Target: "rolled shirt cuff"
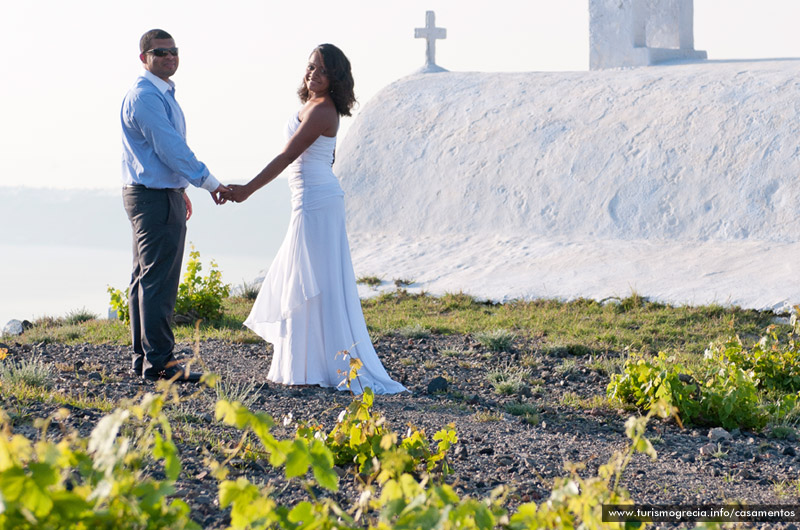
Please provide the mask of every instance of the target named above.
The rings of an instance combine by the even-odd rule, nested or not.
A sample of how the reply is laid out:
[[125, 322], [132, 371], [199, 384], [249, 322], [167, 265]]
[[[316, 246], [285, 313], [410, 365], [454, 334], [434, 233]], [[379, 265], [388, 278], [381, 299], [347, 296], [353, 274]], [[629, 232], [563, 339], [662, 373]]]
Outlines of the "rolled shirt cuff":
[[221, 184], [211, 173], [208, 176], [200, 187], [205, 190], [212, 192], [216, 190]]

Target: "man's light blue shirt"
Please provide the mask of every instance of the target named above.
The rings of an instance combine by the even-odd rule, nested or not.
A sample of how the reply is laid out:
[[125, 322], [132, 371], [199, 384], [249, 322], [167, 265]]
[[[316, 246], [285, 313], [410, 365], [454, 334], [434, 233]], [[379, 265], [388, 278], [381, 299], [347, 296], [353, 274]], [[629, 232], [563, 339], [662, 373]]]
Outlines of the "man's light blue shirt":
[[137, 184], [156, 189], [171, 188], [185, 188], [190, 184], [212, 192], [221, 184], [210, 172], [206, 165], [199, 161], [186, 143], [186, 131], [184, 115], [174, 96], [174, 83], [161, 79], [146, 70], [136, 81], [124, 98], [121, 111], [123, 151], [122, 164], [122, 184]]

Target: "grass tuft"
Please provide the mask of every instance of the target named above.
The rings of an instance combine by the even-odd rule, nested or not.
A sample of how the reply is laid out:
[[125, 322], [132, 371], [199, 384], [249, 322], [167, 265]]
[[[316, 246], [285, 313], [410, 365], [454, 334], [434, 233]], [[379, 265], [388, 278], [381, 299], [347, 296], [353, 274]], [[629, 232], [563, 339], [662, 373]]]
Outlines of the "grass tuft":
[[230, 375], [221, 376], [214, 387], [216, 395], [217, 401], [224, 400], [231, 402], [239, 402], [250, 410], [259, 397], [259, 392], [264, 385], [257, 385], [255, 380], [247, 381], [238, 381], [233, 379]]
[[80, 309], [71, 311], [65, 316], [64, 322], [68, 325], [75, 325], [87, 322], [92, 320], [96, 320], [100, 318], [100, 316], [90, 311], [85, 308]]
[[492, 331], [482, 331], [474, 334], [474, 338], [482, 345], [491, 351], [498, 352], [510, 351], [517, 334], [505, 329], [496, 329]]
[[244, 280], [235, 290], [236, 296], [248, 301], [255, 301], [260, 291], [260, 286], [259, 282], [255, 281], [248, 282]]
[[505, 364], [497, 369], [490, 371], [487, 375], [488, 380], [497, 393], [505, 395], [512, 395], [517, 393], [527, 386], [526, 381], [532, 373], [529, 369], [509, 364]]
[[29, 359], [22, 359], [18, 361], [9, 361], [8, 359], [0, 363], [0, 380], [5, 385], [11, 386], [24, 385], [31, 387], [47, 389], [52, 386], [52, 377], [54, 374], [54, 366], [49, 363], [45, 363], [40, 357], [33, 357]]
[[357, 283], [366, 285], [375, 288], [382, 284], [382, 280], [376, 276], [362, 276], [357, 279]]
[[400, 336], [408, 339], [412, 339], [429, 338], [431, 334], [430, 330], [425, 328], [418, 323], [410, 326], [405, 326], [397, 330], [397, 332]]

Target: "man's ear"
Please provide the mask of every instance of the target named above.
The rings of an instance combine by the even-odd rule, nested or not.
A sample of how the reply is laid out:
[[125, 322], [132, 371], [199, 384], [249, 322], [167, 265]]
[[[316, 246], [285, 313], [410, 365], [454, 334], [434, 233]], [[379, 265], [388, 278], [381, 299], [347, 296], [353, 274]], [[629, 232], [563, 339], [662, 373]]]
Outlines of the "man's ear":
[[145, 53], [141, 53], [139, 57], [141, 62], [145, 64], [146, 64], [146, 55]]

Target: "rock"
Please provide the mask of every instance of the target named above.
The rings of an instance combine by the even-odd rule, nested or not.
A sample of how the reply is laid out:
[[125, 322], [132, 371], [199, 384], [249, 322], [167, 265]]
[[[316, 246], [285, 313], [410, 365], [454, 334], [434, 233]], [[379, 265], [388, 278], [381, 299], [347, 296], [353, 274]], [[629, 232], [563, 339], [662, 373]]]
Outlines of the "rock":
[[513, 457], [512, 457], [508, 455], [500, 455], [495, 458], [496, 465], [497, 464], [498, 465], [507, 467], [513, 465], [514, 461]]
[[726, 430], [722, 428], [718, 427], [710, 430], [708, 434], [709, 440], [713, 443], [720, 442], [724, 440], [731, 440], [732, 438], [731, 434]]
[[88, 375], [88, 379], [91, 380], [98, 381], [102, 381], [102, 375], [97, 372], [93, 372]]
[[209, 505], [213, 504], [213, 499], [208, 495], [199, 495], [194, 498], [194, 502], [199, 505]]
[[490, 455], [494, 454], [494, 450], [491, 446], [487, 446], [485, 447], [484, 447], [479, 450], [479, 454], [484, 455]]
[[14, 319], [8, 322], [3, 329], [2, 334], [4, 336], [18, 336], [23, 334], [25, 330], [21, 321]]
[[709, 443], [704, 445], [700, 448], [699, 453], [702, 456], [710, 456], [717, 452], [718, 448], [716, 444], [712, 443]]
[[446, 379], [440, 376], [437, 376], [428, 383], [427, 390], [427, 394], [435, 394], [441, 392], [447, 392], [448, 388], [448, 383]]
[[781, 452], [781, 454], [788, 456], [792, 456], [793, 457], [797, 455], [796, 450], [790, 445], [786, 445], [788, 446], [784, 446]]

